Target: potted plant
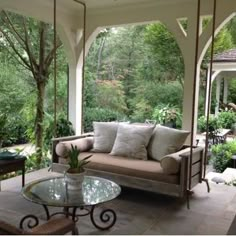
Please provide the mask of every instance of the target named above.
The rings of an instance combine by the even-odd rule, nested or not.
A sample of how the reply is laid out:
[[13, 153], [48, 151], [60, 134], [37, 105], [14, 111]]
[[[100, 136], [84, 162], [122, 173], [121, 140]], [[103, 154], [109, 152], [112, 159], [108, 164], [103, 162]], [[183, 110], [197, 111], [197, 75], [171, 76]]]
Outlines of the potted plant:
[[164, 125], [168, 127], [175, 128], [181, 123], [181, 115], [179, 109], [174, 106], [168, 104], [166, 105], [158, 105], [154, 110], [152, 117], [152, 119], [156, 120], [159, 124]]
[[80, 155], [80, 150], [75, 146], [71, 145], [71, 151], [70, 149], [68, 153], [69, 163], [69, 167], [65, 174], [65, 179], [67, 186], [68, 189], [71, 190], [81, 190], [84, 177], [85, 173], [84, 166], [88, 164], [89, 163], [88, 159], [93, 155], [90, 155], [86, 157], [81, 160], [78, 159], [79, 153]]

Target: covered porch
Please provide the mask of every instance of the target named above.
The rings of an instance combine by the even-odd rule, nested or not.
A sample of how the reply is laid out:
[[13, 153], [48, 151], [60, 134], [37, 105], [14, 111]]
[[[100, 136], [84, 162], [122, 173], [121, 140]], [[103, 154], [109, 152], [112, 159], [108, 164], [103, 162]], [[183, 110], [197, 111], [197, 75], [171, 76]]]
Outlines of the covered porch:
[[[212, 16], [213, 8], [213, 0], [202, 1], [201, 8], [201, 24], [197, 26], [197, 0], [113, 0], [85, 0], [87, 8], [86, 31], [84, 29], [83, 8], [74, 1], [57, 0], [57, 20], [58, 32], [66, 50], [69, 66], [68, 105], [68, 115], [78, 136], [83, 133], [83, 52], [87, 54], [92, 43], [102, 28], [133, 24], [147, 24], [153, 22], [162, 22], [173, 33], [180, 48], [184, 59], [185, 69], [183, 104], [183, 120], [182, 129], [191, 130], [192, 126], [192, 119], [191, 115], [194, 108], [194, 139], [196, 139], [198, 108], [198, 99], [201, 62], [211, 42], [212, 26], [212, 21], [204, 28], [203, 21], [205, 17]], [[194, 189], [194, 193], [191, 197], [190, 210], [186, 208], [186, 203], [175, 198], [137, 190], [123, 189], [120, 197], [108, 203], [116, 210], [118, 219], [117, 224], [109, 231], [98, 231], [83, 217], [78, 223], [81, 234], [226, 234], [234, 220], [236, 207], [236, 192], [235, 187], [211, 183], [211, 194], [206, 192], [205, 185], [200, 184]], [[20, 193], [21, 187], [20, 177], [2, 181], [2, 192], [0, 192], [0, 202], [2, 206], [1, 218], [11, 221], [14, 225], [18, 223], [20, 218], [30, 212], [36, 215], [43, 221], [45, 220], [44, 212], [40, 205], [31, 203], [23, 199]], [[45, 0], [38, 1], [34, 0], [6, 0], [0, 0], [0, 8], [36, 18], [46, 22], [53, 23], [53, 1]], [[216, 33], [235, 15], [236, 7], [232, 1], [217, 0], [216, 24], [215, 28]], [[45, 177], [51, 177], [59, 174], [49, 172], [46, 168], [26, 175], [26, 183]], [[197, 74], [195, 70], [196, 41], [200, 42], [197, 58]], [[187, 23], [187, 30], [180, 24], [183, 18]], [[83, 48], [83, 36], [85, 36], [85, 52]], [[199, 35], [196, 35], [197, 29], [199, 27]]]

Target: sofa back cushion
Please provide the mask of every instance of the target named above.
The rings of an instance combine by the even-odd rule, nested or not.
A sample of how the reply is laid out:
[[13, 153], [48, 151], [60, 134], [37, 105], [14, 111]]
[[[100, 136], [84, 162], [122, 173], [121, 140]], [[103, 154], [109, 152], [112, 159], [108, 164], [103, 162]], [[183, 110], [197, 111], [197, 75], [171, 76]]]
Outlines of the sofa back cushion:
[[153, 132], [153, 133], [148, 146], [148, 153], [149, 157], [158, 161], [161, 161], [162, 158], [168, 154], [176, 152], [182, 147], [186, 139], [190, 132], [188, 131], [174, 129], [159, 125], [157, 125]]
[[147, 151], [146, 149], [154, 128], [154, 126], [146, 126], [127, 124], [120, 124], [118, 128], [117, 134], [114, 145], [110, 154], [116, 156], [120, 156], [139, 159], [146, 160], [147, 160]]
[[93, 122], [94, 134], [94, 141], [93, 150], [91, 151], [96, 152], [107, 153], [111, 152], [113, 146], [115, 141], [118, 127], [119, 123], [113, 122]]
[[68, 155], [68, 151], [72, 149], [71, 145], [76, 146], [82, 152], [89, 151], [93, 146], [93, 137], [88, 137], [84, 138], [81, 138], [73, 140], [59, 142], [56, 146], [55, 150], [57, 155], [61, 157], [66, 158]]

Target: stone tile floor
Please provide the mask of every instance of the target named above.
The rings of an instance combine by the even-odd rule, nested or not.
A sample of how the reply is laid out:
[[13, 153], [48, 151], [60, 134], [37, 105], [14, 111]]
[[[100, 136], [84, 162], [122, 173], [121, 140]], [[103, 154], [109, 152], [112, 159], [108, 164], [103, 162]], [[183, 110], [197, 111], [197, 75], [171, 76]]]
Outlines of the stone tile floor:
[[[194, 194], [191, 196], [190, 209], [188, 210], [185, 203], [178, 199], [166, 196], [135, 190], [123, 188], [120, 197], [100, 207], [112, 207], [117, 213], [117, 222], [110, 231], [100, 231], [93, 227], [88, 217], [82, 217], [78, 223], [79, 229], [81, 234], [144, 234], [178, 234], [182, 235], [187, 234], [226, 234], [235, 216], [236, 210], [236, 187], [212, 183], [210, 183], [211, 188], [211, 192], [207, 194], [205, 183], [198, 185], [194, 190]], [[0, 217], [11, 221], [16, 224], [20, 221], [20, 216], [31, 213], [36, 215], [43, 219], [45, 218], [44, 212], [41, 206], [27, 201], [20, 195], [21, 185], [21, 176], [2, 181], [2, 192], [0, 192]], [[48, 176], [56, 176], [56, 173], [48, 172], [46, 168], [38, 171], [30, 173], [26, 175], [26, 183], [36, 179]]]

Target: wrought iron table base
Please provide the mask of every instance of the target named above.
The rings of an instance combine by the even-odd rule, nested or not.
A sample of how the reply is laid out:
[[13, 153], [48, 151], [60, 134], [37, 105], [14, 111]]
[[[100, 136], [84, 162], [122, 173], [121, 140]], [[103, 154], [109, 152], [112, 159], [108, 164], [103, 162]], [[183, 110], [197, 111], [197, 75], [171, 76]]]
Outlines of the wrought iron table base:
[[[96, 206], [84, 207], [65, 207], [64, 208], [62, 212], [56, 212], [50, 215], [47, 205], [43, 205], [46, 215], [46, 219], [49, 220], [52, 216], [59, 215], [64, 215], [67, 217], [71, 217], [74, 222], [76, 222], [80, 219], [78, 218], [89, 215], [92, 223], [97, 229], [102, 230], [107, 230], [111, 228], [116, 222], [117, 218], [115, 211], [111, 209], [105, 209], [101, 211], [99, 215], [99, 219], [100, 223], [95, 218], [95, 210]], [[39, 221], [37, 217], [33, 215], [28, 215], [24, 217], [23, 217], [20, 223], [20, 227], [21, 229], [25, 223], [30, 228], [37, 226]], [[82, 212], [78, 213], [77, 214], [77, 210], [79, 210]], [[72, 208], [72, 212], [69, 211]], [[32, 220], [34, 220], [34, 223], [32, 223]], [[24, 222], [27, 221], [28, 223]]]

